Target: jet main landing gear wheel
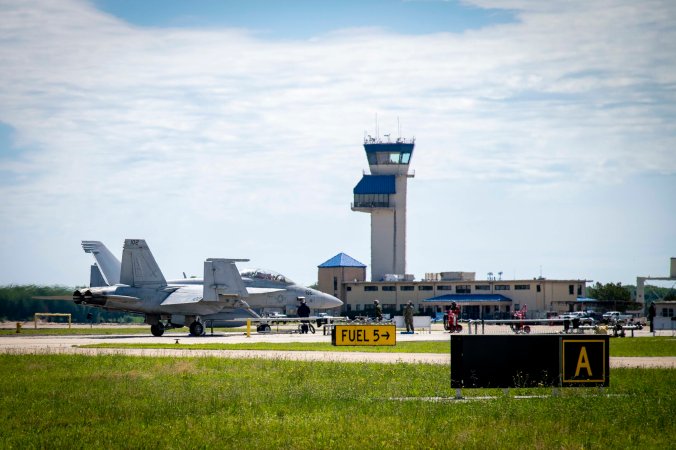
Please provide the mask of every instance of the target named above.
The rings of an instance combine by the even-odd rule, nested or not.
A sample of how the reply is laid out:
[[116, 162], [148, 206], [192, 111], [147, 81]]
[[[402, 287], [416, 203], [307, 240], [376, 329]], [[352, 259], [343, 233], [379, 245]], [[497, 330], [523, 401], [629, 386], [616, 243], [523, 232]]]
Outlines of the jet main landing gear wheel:
[[189, 328], [190, 330], [190, 334], [194, 336], [202, 336], [205, 332], [204, 325], [200, 322], [196, 321], [191, 324]]
[[271, 332], [271, 328], [269, 324], [262, 324], [258, 326], [257, 327], [257, 332], [262, 333], [269, 333]]
[[162, 336], [165, 330], [164, 325], [160, 322], [158, 322], [158, 324], [151, 325], [151, 332], [154, 336], [158, 337]]

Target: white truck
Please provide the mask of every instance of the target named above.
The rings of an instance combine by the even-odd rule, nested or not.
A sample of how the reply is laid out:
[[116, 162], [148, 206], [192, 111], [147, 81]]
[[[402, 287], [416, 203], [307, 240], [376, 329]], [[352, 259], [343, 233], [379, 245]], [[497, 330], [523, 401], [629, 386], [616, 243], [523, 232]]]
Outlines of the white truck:
[[617, 311], [610, 311], [602, 314], [603, 321], [607, 323], [612, 323], [620, 321], [627, 322], [631, 321], [634, 317], [630, 314], [628, 314]]

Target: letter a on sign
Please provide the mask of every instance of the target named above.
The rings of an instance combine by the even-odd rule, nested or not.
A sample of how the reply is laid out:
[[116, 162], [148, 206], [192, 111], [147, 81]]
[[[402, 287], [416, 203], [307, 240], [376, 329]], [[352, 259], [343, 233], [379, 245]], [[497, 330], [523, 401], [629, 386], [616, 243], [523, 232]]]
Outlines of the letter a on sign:
[[588, 377], [592, 377], [592, 371], [591, 367], [585, 346], [582, 346], [580, 352], [578, 359], [577, 367], [576, 368], [575, 377], [578, 377], [582, 368], [586, 368]]
[[562, 338], [561, 345], [561, 362], [562, 384], [566, 386], [578, 385], [608, 385], [609, 360], [608, 355], [608, 336], [599, 336], [586, 336]]

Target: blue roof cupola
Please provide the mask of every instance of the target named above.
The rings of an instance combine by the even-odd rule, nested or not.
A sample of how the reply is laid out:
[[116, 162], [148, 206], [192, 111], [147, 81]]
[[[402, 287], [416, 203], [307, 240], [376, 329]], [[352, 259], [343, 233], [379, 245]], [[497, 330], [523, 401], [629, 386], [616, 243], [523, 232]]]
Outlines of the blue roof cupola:
[[342, 267], [357, 267], [364, 268], [367, 266], [346, 254], [341, 252], [318, 266], [319, 268]]

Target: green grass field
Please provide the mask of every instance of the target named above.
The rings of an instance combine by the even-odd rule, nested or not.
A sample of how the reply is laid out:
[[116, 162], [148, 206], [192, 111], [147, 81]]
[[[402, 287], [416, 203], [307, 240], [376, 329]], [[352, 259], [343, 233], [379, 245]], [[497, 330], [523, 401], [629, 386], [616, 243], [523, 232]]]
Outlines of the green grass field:
[[[549, 389], [513, 389], [509, 398], [499, 390], [463, 390], [465, 397], [495, 396], [491, 399], [464, 401], [428, 401], [430, 397], [452, 398], [454, 393], [449, 384], [449, 367], [431, 365], [310, 363], [279, 360], [236, 360], [212, 358], [181, 359], [114, 356], [91, 357], [75, 355], [0, 355], [0, 448], [280, 448], [305, 449], [328, 448], [604, 448], [673, 448], [673, 437], [676, 432], [676, 370], [613, 369], [610, 387], [601, 391], [595, 388], [562, 389], [559, 397], [551, 397]], [[541, 398], [516, 399], [517, 394], [546, 396]]]
[[[231, 344], [100, 344], [84, 346], [82, 347], [103, 348], [149, 348], [172, 349], [219, 350], [253, 350], [306, 351], [349, 351], [372, 352], [409, 353], [450, 353], [449, 341], [416, 341], [414, 342], [400, 342], [395, 346], [367, 347], [336, 347], [328, 343], [253, 343]], [[649, 337], [644, 338], [610, 339], [610, 356], [676, 356], [676, 339], [667, 337]]]

